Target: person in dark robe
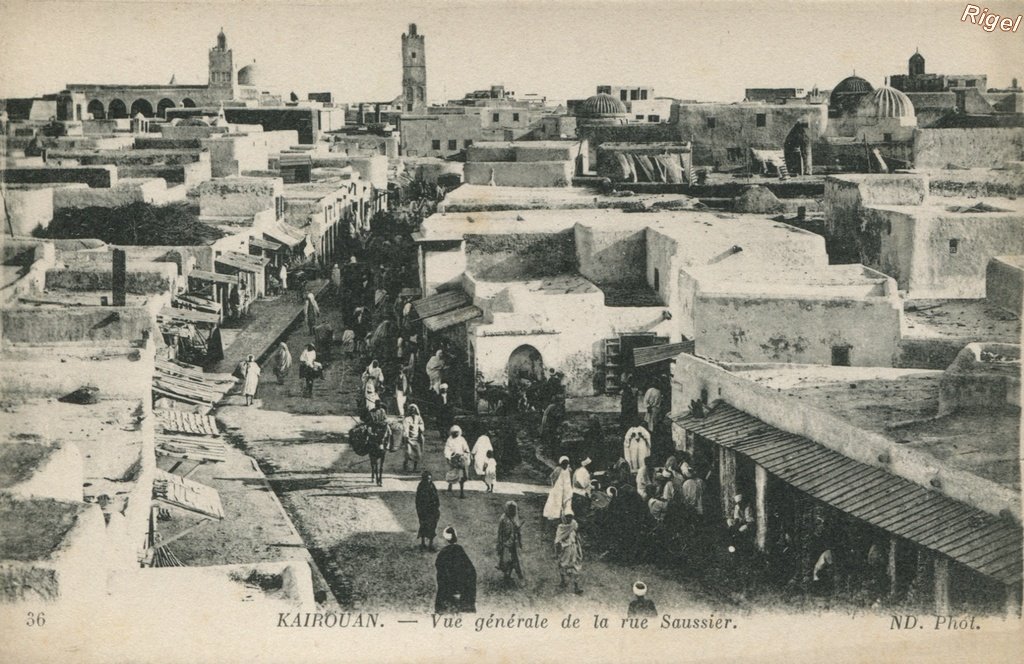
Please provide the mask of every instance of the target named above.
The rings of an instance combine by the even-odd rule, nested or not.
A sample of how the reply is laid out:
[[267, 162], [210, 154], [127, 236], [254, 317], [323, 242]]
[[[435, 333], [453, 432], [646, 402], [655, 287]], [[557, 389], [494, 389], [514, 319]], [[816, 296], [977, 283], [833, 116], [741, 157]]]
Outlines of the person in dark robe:
[[521, 533], [522, 523], [519, 517], [517, 503], [509, 500], [505, 505], [505, 511], [499, 522], [497, 542], [498, 569], [504, 574], [504, 582], [509, 586], [513, 581], [512, 576], [514, 572], [522, 582], [525, 578], [521, 563], [522, 537]]
[[435, 614], [453, 613], [476, 613], [476, 570], [462, 546], [458, 544], [458, 536], [454, 527], [448, 525], [442, 533], [447, 545], [438, 554], [435, 561], [437, 585], [437, 591], [435, 599]]
[[434, 542], [436, 535], [436, 529], [440, 514], [439, 507], [439, 496], [429, 471], [424, 471], [416, 491], [415, 504], [419, 524], [418, 535], [420, 541], [419, 548], [423, 550], [435, 551]]
[[635, 597], [631, 602], [628, 609], [628, 616], [655, 617], [658, 615], [657, 610], [653, 601], [646, 597], [647, 587], [645, 583], [637, 581], [633, 586], [633, 593]]
[[620, 426], [623, 431], [635, 425], [639, 415], [638, 406], [638, 395], [636, 390], [632, 383], [633, 381], [632, 376], [626, 375], [623, 380], [620, 396]]

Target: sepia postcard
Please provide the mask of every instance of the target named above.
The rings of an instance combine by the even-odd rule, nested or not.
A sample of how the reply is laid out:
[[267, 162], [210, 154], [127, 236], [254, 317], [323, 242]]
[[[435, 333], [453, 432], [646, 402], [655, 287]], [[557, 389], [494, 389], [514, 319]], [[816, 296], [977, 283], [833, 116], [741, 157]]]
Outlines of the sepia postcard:
[[0, 0], [0, 661], [13, 663], [440, 662], [1019, 662], [1022, 654], [1021, 319], [1024, 294], [1024, 3], [951, 0], [392, 0], [386, 1]]

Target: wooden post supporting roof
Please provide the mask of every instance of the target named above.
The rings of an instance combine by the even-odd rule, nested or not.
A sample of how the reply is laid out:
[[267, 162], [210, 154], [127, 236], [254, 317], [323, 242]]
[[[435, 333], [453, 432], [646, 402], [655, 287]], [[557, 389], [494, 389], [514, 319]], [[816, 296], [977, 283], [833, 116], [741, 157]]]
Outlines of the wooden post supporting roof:
[[733, 498], [736, 493], [736, 455], [734, 451], [728, 448], [723, 447], [719, 447], [720, 496], [722, 514], [727, 516], [731, 514], [730, 510]]
[[769, 479], [769, 475], [763, 466], [755, 463], [755, 507], [756, 525], [755, 544], [759, 551], [763, 551], [766, 549], [768, 530], [768, 521], [767, 494]]

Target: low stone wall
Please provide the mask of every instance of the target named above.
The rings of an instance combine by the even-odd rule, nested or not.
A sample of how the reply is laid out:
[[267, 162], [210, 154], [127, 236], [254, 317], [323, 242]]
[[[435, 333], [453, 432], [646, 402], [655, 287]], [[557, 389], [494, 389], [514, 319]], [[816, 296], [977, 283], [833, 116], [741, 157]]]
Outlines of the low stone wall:
[[4, 187], [0, 192], [0, 201], [2, 205], [0, 209], [0, 220], [3, 224], [3, 235], [24, 236], [29, 236], [38, 228], [47, 228], [53, 217], [55, 190], [49, 187], [20, 189]]
[[141, 339], [144, 334], [154, 335], [157, 331], [153, 315], [147, 308], [138, 306], [116, 307], [109, 306], [47, 309], [35, 308], [7, 309], [0, 312], [4, 343], [28, 343], [39, 344], [90, 341], [132, 341]]
[[567, 187], [571, 185], [574, 169], [574, 163], [570, 161], [556, 161], [554, 162], [531, 162], [527, 163], [507, 162], [467, 162], [463, 171], [466, 183], [486, 185], [492, 183], [499, 186], [536, 187]]
[[[50, 269], [46, 273], [45, 288], [56, 290], [83, 291], [112, 291], [112, 269], [100, 267], [74, 266]], [[177, 268], [174, 264], [137, 266], [129, 264], [126, 275], [126, 293], [138, 295], [161, 294], [175, 291], [177, 275]]]
[[94, 166], [41, 167], [7, 168], [0, 171], [0, 181], [9, 184], [73, 183], [83, 183], [94, 188], [108, 188], [115, 185], [118, 180], [118, 170], [114, 165]]
[[986, 269], [986, 299], [991, 303], [1001, 308], [1014, 313], [1019, 317], [1022, 313], [1022, 303], [1024, 303], [1024, 257], [994, 257], [988, 263]]
[[920, 129], [914, 130], [914, 163], [917, 168], [945, 168], [950, 164], [966, 168], [987, 168], [1005, 166], [1008, 162], [1024, 160], [1024, 127], [1007, 128], [964, 128]]

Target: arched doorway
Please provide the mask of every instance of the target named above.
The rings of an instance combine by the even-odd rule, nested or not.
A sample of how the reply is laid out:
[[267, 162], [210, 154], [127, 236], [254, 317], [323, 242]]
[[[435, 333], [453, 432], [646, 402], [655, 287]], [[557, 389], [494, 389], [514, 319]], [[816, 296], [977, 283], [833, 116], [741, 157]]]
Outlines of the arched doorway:
[[162, 118], [165, 117], [165, 113], [166, 109], [170, 108], [174, 108], [176, 105], [174, 101], [167, 98], [163, 98], [158, 102], [157, 109], [157, 116]]
[[106, 111], [102, 102], [94, 99], [95, 100], [90, 101], [87, 107], [87, 113], [91, 115], [93, 119], [101, 120], [106, 118]]
[[130, 111], [130, 117], [134, 118], [137, 114], [141, 113], [144, 117], [149, 118], [153, 117], [154, 113], [153, 108], [149, 101], [141, 98], [133, 101]]
[[507, 377], [510, 385], [522, 379], [530, 381], [544, 380], [544, 365], [541, 353], [534, 347], [530, 345], [521, 345], [510, 354], [507, 366]]
[[191, 99], [186, 97], [182, 101], [181, 106], [185, 108], [196, 108], [196, 103]]
[[119, 99], [115, 99], [110, 102], [108, 109], [108, 117], [111, 119], [122, 119], [128, 117], [128, 110], [124, 102]]

